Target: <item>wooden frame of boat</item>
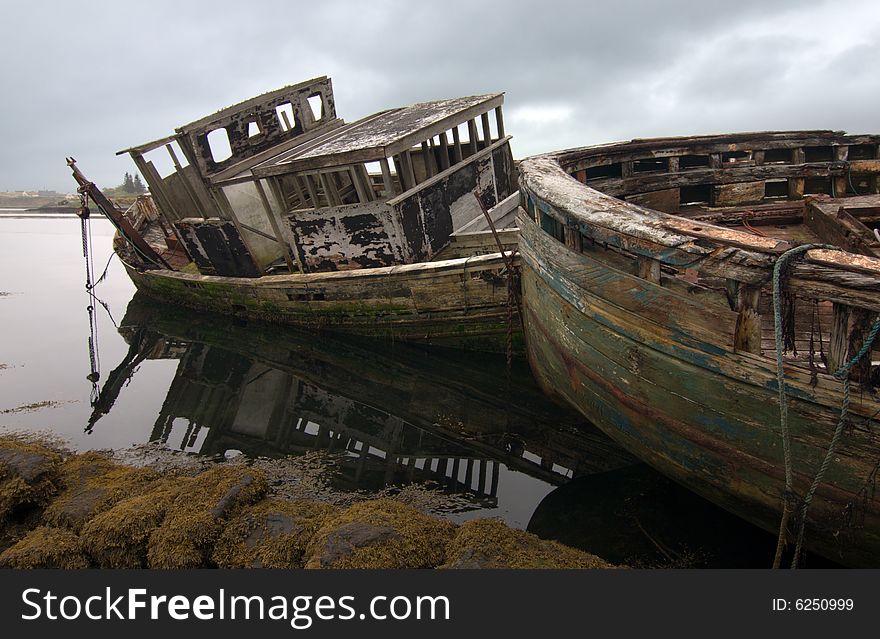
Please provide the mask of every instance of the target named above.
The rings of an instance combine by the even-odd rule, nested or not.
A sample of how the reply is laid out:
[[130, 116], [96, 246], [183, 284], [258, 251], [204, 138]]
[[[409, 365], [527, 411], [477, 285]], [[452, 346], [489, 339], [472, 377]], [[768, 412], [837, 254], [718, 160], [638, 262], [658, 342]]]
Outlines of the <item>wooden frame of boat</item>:
[[[822, 242], [842, 250], [812, 249], [790, 263], [784, 289], [787, 299], [784, 369], [793, 464], [793, 509], [796, 514], [828, 451], [841, 411], [844, 383], [831, 375], [859, 351], [880, 309], [880, 242], [874, 232], [880, 222], [878, 135], [853, 136], [828, 130], [640, 140], [571, 150], [526, 159], [520, 164], [522, 203], [520, 214], [524, 329], [530, 365], [544, 388], [568, 401], [613, 438], [655, 468], [720, 505], [773, 532], [778, 532], [786, 490], [771, 297], [773, 267], [780, 255], [797, 244]], [[879, 400], [873, 389], [877, 345], [853, 368], [848, 423], [809, 507], [805, 546], [847, 565], [880, 566], [880, 504], [874, 496], [880, 460]]]
[[[128, 242], [117, 242], [117, 251], [136, 286], [152, 296], [183, 305], [273, 321], [480, 349], [503, 346], [510, 317], [505, 256], [516, 244], [515, 211], [518, 198], [515, 171], [503, 122], [501, 93], [434, 101], [383, 111], [347, 125], [337, 117], [330, 79], [321, 77], [258, 96], [176, 129], [175, 135], [126, 149], [149, 185], [156, 207], [142, 201], [137, 209], [138, 230], [167, 264], [161, 269]], [[168, 169], [164, 178], [156, 166], [164, 150]], [[484, 211], [501, 227], [496, 241]]]

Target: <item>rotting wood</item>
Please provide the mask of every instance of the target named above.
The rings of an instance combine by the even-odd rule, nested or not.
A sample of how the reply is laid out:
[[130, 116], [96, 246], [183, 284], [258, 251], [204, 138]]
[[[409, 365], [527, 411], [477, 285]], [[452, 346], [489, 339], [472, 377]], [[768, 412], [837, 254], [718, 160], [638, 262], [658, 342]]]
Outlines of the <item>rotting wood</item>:
[[762, 354], [761, 335], [761, 319], [758, 309], [761, 291], [760, 287], [754, 286], [739, 282], [734, 282], [735, 296], [735, 310], [738, 314], [735, 331], [734, 346], [735, 351], [744, 351], [758, 355]]

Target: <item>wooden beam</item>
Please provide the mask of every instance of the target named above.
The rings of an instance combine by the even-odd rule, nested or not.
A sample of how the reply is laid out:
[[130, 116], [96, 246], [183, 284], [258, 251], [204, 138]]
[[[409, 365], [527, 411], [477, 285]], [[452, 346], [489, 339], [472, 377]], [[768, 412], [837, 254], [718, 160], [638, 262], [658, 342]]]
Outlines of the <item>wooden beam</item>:
[[637, 258], [637, 275], [641, 278], [658, 285], [661, 285], [661, 264], [659, 260], [641, 256]]
[[[402, 161], [404, 171], [410, 188], [414, 188], [418, 183], [416, 180], [412, 162], [411, 154], [409, 148], [399, 155]], [[441, 152], [441, 160], [443, 156]]]
[[323, 204], [319, 199], [316, 183], [314, 181], [315, 176], [309, 175], [303, 176], [311, 202], [312, 208], [320, 208]]
[[371, 201], [371, 199], [364, 185], [363, 185], [355, 167], [352, 166], [348, 168], [348, 173], [358, 195], [359, 202], [363, 203], [367, 203]]
[[421, 143], [423, 161], [427, 178], [432, 177], [436, 172], [434, 165], [434, 158], [429, 144], [426, 140]]
[[453, 163], [456, 164], [462, 161], [462, 153], [460, 135], [458, 127], [457, 126], [452, 128], [453, 138]]
[[447, 169], [450, 167], [449, 154], [449, 145], [447, 136], [445, 131], [439, 134], [440, 143], [439, 147], [440, 169], [442, 171]]
[[490, 123], [488, 113], [482, 113], [481, 116], [482, 129], [484, 141], [484, 148], [490, 145], [492, 141], [491, 134]]
[[478, 150], [478, 140], [477, 125], [475, 120], [472, 119], [467, 122], [469, 138], [469, 143], [471, 154], [475, 154]]
[[391, 176], [388, 158], [384, 158], [379, 161], [382, 174], [384, 188], [386, 192], [386, 198], [392, 198], [397, 194], [395, 191], [392, 176]]
[[[284, 240], [276, 218], [261, 182], [260, 180], [256, 180], [254, 184], [262, 204], [265, 213], [273, 230], [276, 241], [281, 248], [284, 257], [290, 272], [294, 272], [295, 268], [294, 261], [287, 244]], [[282, 208], [284, 204], [282, 200], [279, 204]]]
[[338, 206], [343, 204], [341, 197], [335, 183], [333, 174], [329, 172], [319, 172], [318, 176], [326, 194], [327, 194], [329, 204], [332, 206]]
[[498, 105], [495, 109], [496, 122], [498, 133], [499, 138], [503, 138], [505, 135], [504, 129], [504, 125], [502, 111], [502, 106]]

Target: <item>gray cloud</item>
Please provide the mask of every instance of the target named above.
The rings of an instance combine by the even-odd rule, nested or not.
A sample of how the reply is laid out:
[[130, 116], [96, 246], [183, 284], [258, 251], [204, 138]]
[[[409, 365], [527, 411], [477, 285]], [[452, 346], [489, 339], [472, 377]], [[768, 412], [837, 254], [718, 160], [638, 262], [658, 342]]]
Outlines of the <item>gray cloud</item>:
[[505, 90], [508, 131], [514, 135], [515, 156], [634, 137], [767, 129], [829, 128], [876, 133], [873, 111], [880, 89], [875, 66], [880, 7], [869, 1], [848, 2], [739, 0], [735, 2], [465, 2], [453, 0], [445, 2], [314, 2], [207, 3], [39, 2], [4, 8], [6, 24], [15, 26], [0, 44], [4, 97], [0, 103], [0, 189], [37, 188], [73, 189], [62, 158], [71, 153], [98, 184], [114, 185], [131, 166], [127, 159], [114, 157], [116, 150], [170, 133], [174, 127], [257, 93], [319, 75], [333, 76], [339, 114], [348, 121], [381, 109], [429, 99]]

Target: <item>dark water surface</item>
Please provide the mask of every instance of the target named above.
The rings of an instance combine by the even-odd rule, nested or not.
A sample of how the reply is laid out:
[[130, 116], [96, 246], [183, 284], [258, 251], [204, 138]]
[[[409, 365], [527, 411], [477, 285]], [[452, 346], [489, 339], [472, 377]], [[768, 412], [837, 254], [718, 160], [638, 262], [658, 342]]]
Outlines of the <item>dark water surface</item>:
[[[322, 449], [342, 456], [328, 481], [338, 488], [374, 491], [420, 482], [456, 496], [452, 519], [459, 521], [478, 516], [499, 516], [511, 525], [596, 553], [609, 561], [651, 566], [770, 566], [775, 539], [683, 489], [639, 463], [576, 414], [544, 397], [523, 361], [516, 363], [508, 378], [504, 358], [327, 335], [191, 312], [157, 304], [138, 295], [116, 259], [110, 260], [107, 277], [96, 290], [108, 309], [97, 307], [100, 378], [94, 388], [90, 381], [89, 328], [79, 219], [48, 218], [0, 218], [0, 430], [46, 431], [62, 438], [74, 449], [117, 449], [152, 441], [193, 454], [220, 455], [233, 449], [251, 456], [278, 457]], [[92, 220], [95, 267], [99, 275], [110, 257], [112, 229], [104, 219]]]

